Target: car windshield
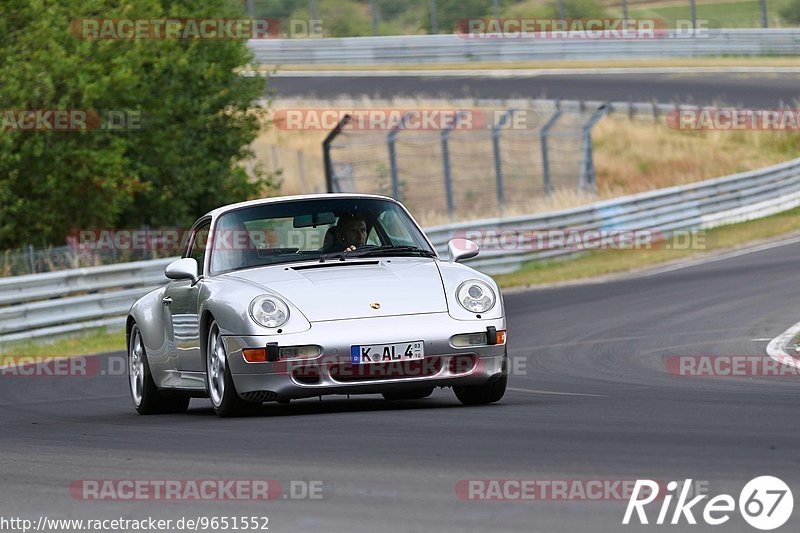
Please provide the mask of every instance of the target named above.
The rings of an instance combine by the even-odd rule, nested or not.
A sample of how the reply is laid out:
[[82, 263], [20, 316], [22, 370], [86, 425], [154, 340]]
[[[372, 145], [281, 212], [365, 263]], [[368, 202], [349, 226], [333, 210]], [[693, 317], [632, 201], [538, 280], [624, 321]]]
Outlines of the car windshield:
[[300, 261], [319, 260], [324, 261], [332, 258], [399, 255], [435, 257], [434, 253], [419, 228], [399, 205], [389, 200], [365, 198], [331, 198], [278, 202], [237, 209], [220, 215], [208, 245], [211, 255], [211, 273], [217, 274], [248, 268]]

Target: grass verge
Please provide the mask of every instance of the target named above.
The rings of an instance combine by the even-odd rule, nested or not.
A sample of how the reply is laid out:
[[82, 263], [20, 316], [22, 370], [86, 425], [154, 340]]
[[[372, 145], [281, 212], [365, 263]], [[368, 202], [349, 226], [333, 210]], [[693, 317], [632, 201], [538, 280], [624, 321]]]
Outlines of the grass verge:
[[800, 208], [757, 220], [723, 226], [699, 233], [701, 239], [696, 246], [686, 249], [676, 249], [676, 242], [668, 239], [663, 246], [645, 250], [609, 250], [588, 252], [577, 257], [530, 262], [517, 272], [495, 276], [496, 281], [504, 288], [538, 285], [599, 277], [605, 275], [635, 271], [665, 263], [710, 253], [731, 250], [752, 242], [777, 237], [800, 229]]
[[99, 329], [87, 331], [77, 335], [48, 340], [28, 340], [11, 342], [0, 345], [0, 366], [13, 363], [13, 361], [22, 357], [63, 357], [87, 355], [126, 350], [124, 330], [101, 328]]

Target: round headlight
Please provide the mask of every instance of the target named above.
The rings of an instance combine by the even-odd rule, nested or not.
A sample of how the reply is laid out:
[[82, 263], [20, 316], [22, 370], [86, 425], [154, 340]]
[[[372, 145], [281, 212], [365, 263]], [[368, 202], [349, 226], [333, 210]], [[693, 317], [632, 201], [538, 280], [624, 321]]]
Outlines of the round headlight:
[[259, 296], [253, 300], [250, 306], [250, 314], [254, 321], [263, 327], [272, 328], [276, 328], [281, 326], [289, 319], [289, 311], [288, 307], [283, 301], [276, 297], [272, 296]]
[[459, 304], [468, 311], [474, 313], [482, 313], [488, 311], [495, 305], [496, 299], [495, 294], [491, 287], [484, 282], [477, 280], [468, 280], [459, 285], [456, 294]]

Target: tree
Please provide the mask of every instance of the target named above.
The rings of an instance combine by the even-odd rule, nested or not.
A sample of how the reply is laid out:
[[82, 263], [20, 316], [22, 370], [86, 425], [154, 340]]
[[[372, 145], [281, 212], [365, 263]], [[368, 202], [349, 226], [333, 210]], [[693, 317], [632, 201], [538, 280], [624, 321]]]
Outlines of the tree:
[[252, 155], [248, 147], [261, 128], [265, 108], [253, 102], [265, 92], [264, 78], [237, 76], [235, 69], [252, 61], [245, 40], [81, 39], [70, 32], [70, 22], [85, 18], [123, 19], [198, 18], [242, 18], [243, 12], [229, 0], [3, 0], [0, 4], [0, 110], [93, 110], [104, 116], [106, 111], [129, 111], [132, 118], [140, 113], [140, 129], [36, 132], [14, 130], [6, 119], [0, 129], [0, 249], [26, 244], [63, 244], [66, 233], [75, 228], [187, 225], [199, 215], [219, 205], [257, 195], [270, 185], [270, 177], [259, 171], [249, 177], [242, 164]]
[[781, 18], [787, 23], [793, 25], [800, 24], [800, 0], [789, 0], [779, 11]]

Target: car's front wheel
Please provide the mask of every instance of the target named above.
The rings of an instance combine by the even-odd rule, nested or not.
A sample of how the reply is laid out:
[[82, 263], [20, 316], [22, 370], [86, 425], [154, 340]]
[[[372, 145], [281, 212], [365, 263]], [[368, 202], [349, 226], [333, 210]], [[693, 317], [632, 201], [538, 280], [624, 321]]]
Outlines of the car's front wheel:
[[206, 356], [206, 389], [215, 412], [221, 417], [230, 417], [240, 415], [253, 408], [254, 404], [246, 402], [239, 397], [232, 378], [228, 363], [227, 355], [218, 325], [213, 321], [209, 329]]
[[129, 384], [134, 405], [138, 413], [143, 415], [186, 412], [190, 402], [189, 396], [178, 395], [174, 396], [167, 395], [158, 390], [152, 376], [140, 330], [135, 323], [130, 331], [128, 350], [128, 362]]
[[503, 356], [502, 371], [499, 375], [495, 375], [482, 385], [464, 386], [453, 387], [456, 396], [461, 403], [465, 405], [480, 405], [493, 403], [499, 401], [504, 395], [506, 390], [508, 378], [507, 361], [507, 356]]

